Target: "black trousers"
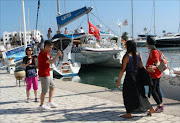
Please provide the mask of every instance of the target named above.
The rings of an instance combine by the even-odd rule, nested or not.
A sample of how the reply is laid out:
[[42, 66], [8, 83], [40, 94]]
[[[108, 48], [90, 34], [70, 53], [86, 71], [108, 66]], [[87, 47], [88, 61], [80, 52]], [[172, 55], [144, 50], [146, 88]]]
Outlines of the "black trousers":
[[162, 103], [162, 95], [160, 89], [160, 78], [158, 79], [152, 79], [153, 83], [152, 91], [152, 95], [157, 104], [158, 105]]

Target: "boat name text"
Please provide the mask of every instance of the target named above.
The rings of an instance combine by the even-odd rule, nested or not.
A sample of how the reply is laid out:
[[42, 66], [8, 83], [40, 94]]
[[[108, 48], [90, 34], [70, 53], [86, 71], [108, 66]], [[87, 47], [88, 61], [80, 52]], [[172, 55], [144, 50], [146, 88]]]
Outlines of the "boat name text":
[[71, 17], [71, 13], [67, 13], [67, 14], [61, 17], [62, 22], [63, 21], [66, 20], [66, 19]]

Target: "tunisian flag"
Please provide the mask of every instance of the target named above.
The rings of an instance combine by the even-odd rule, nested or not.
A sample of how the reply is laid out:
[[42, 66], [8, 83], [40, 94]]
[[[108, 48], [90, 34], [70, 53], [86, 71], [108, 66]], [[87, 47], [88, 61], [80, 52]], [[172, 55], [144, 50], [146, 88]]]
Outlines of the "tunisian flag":
[[93, 25], [88, 21], [89, 25], [89, 34], [93, 34], [97, 39], [99, 35], [99, 30]]

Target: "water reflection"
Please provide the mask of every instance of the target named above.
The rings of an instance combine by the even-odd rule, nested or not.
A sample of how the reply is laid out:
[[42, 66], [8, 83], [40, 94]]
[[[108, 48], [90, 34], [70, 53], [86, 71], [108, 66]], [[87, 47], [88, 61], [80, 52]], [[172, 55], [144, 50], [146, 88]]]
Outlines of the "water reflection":
[[[60, 78], [63, 79], [65, 81], [71, 81], [83, 83], [88, 84], [105, 87], [110, 89], [115, 90], [115, 84], [118, 78], [120, 70], [120, 68], [101, 67], [99, 67], [92, 65], [85, 65], [87, 66], [82, 66], [78, 75], [80, 76], [71, 77], [67, 78]], [[167, 49], [164, 48], [160, 49], [166, 57], [168, 61], [171, 61], [173, 58], [180, 59], [180, 48], [169, 48]], [[145, 66], [149, 53], [148, 54], [149, 50], [145, 47], [140, 47], [142, 48], [137, 48], [137, 51], [140, 52], [143, 58], [143, 65]], [[173, 65], [170, 66], [172, 67], [177, 67], [180, 65], [180, 61], [177, 60], [176, 62], [174, 61], [173, 60]], [[119, 90], [123, 89], [122, 88], [122, 85], [121, 85]], [[122, 80], [120, 81], [123, 81], [123, 77]]]
[[79, 75], [81, 79], [80, 80], [81, 83], [91, 84], [93, 85], [105, 87], [111, 89], [115, 89], [115, 84], [118, 78], [120, 70], [120, 68], [116, 68], [102, 67], [98, 67], [93, 65], [89, 65], [87, 66], [83, 66], [81, 70], [80, 71]]

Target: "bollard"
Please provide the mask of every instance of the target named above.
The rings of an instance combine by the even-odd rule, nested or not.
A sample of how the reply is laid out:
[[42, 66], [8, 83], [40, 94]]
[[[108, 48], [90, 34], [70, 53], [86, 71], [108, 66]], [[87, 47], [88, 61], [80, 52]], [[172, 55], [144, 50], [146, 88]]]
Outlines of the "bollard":
[[14, 74], [15, 68], [15, 64], [9, 64], [8, 67], [8, 71], [10, 74]]

